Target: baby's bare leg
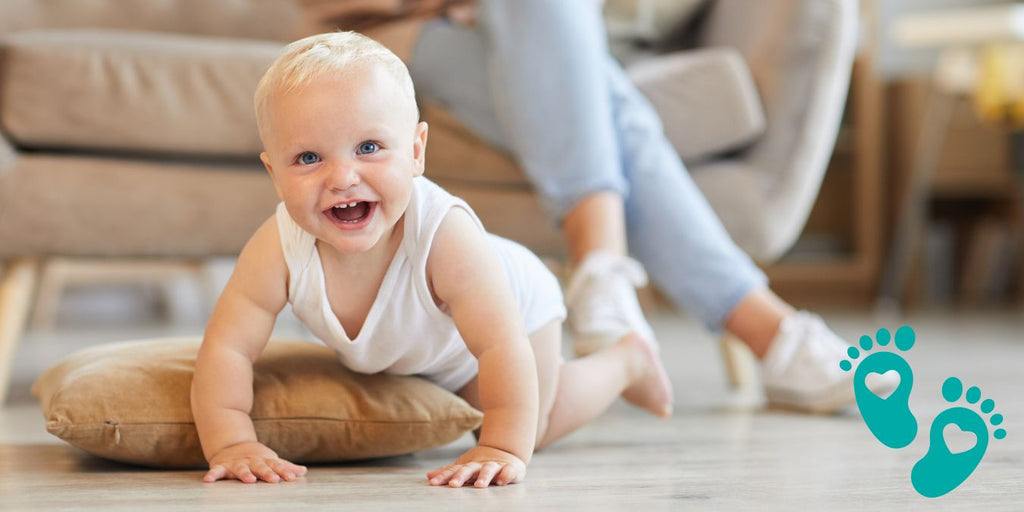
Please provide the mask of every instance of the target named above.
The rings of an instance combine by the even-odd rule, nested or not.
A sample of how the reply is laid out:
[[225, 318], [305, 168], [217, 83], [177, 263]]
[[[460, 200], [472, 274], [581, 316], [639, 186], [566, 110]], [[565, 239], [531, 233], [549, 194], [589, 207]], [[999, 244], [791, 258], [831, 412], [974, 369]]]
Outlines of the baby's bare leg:
[[539, 449], [568, 434], [600, 415], [621, 395], [635, 405], [642, 407], [659, 416], [666, 416], [671, 413], [672, 390], [659, 358], [648, 342], [632, 334], [625, 336], [614, 345], [585, 357], [566, 362], [562, 360], [560, 348], [561, 330], [560, 322], [543, 327], [530, 336], [537, 362], [540, 385], [540, 425], [537, 445]]

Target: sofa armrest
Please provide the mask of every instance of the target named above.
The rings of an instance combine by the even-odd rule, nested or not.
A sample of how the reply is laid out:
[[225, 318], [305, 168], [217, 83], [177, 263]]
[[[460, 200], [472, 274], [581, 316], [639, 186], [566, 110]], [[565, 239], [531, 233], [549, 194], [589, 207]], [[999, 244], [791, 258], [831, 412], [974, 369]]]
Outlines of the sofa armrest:
[[41, 29], [69, 29], [76, 28], [130, 30], [146, 32], [175, 33], [228, 38], [246, 38], [287, 42], [304, 33], [304, 7], [296, 0], [13, 0], [0, 0], [0, 34]]
[[663, 121], [665, 134], [683, 160], [689, 164], [746, 146], [764, 133], [766, 122], [758, 93], [743, 58], [733, 48], [721, 47], [671, 53], [638, 61], [627, 69], [630, 79], [647, 98]]
[[845, 103], [856, 46], [858, 17], [857, 0], [777, 0], [770, 2], [751, 2], [747, 0], [716, 0], [701, 29], [699, 44], [705, 46], [730, 46], [738, 49], [746, 61], [759, 91], [767, 122], [766, 132], [739, 156], [763, 191], [763, 203], [756, 216], [766, 226], [764, 243], [743, 247], [761, 261], [773, 261], [790, 247], [802, 230], [818, 192], [833, 149]]

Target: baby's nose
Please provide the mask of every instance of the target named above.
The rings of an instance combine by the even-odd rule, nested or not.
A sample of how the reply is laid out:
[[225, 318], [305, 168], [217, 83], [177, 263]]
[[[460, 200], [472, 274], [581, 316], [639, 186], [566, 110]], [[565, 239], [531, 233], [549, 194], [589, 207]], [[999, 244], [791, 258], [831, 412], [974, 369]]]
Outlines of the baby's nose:
[[357, 165], [350, 163], [342, 163], [331, 167], [328, 178], [330, 188], [334, 190], [346, 190], [360, 183], [359, 171]]

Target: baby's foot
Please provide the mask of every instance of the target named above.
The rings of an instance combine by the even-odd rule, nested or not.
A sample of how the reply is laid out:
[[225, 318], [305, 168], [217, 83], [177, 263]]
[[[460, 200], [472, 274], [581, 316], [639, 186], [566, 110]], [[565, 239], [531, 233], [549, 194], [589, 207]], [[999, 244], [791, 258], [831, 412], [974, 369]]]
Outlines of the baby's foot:
[[[965, 407], [952, 407], [940, 413], [933, 422], [930, 429], [930, 443], [928, 451], [913, 467], [911, 478], [914, 488], [922, 495], [928, 497], [939, 497], [953, 490], [970, 476], [984, 456], [988, 443], [988, 429], [985, 422], [978, 413]], [[957, 425], [962, 431], [976, 435], [976, 443], [972, 449], [958, 453], [952, 453], [944, 437], [944, 429], [950, 425]], [[949, 403], [957, 401], [963, 393], [963, 384], [958, 378], [950, 377], [942, 384], [942, 396]], [[966, 401], [970, 404], [976, 404], [982, 396], [979, 387], [970, 387], [965, 394]], [[993, 400], [985, 399], [979, 406], [982, 413], [988, 414], [994, 410], [995, 404]], [[993, 414], [988, 421], [993, 425], [1000, 425], [1003, 420], [1002, 414]], [[993, 432], [993, 438], [1000, 439], [1006, 437], [1006, 430], [999, 428]]]
[[615, 345], [627, 352], [631, 362], [631, 372], [634, 376], [631, 385], [620, 395], [630, 403], [636, 406], [647, 410], [657, 416], [664, 418], [670, 416], [672, 412], [673, 394], [671, 384], [660, 358], [652, 342], [645, 338], [634, 333], [630, 333], [621, 338]]
[[[909, 397], [913, 384], [913, 371], [904, 358], [894, 352], [880, 351], [871, 354], [858, 364], [854, 377], [854, 390], [856, 401], [866, 425], [877, 439], [889, 448], [902, 448], [909, 445], [916, 437], [918, 425], [916, 420], [909, 408]], [[915, 333], [908, 325], [898, 329], [895, 335], [895, 347], [901, 351], [909, 351], [915, 343]], [[894, 378], [875, 386], [873, 391], [867, 384], [867, 376], [872, 373], [883, 374], [894, 370], [899, 376], [898, 388]], [[840, 368], [845, 371], [850, 371], [853, 366], [852, 360], [859, 359], [861, 352], [855, 347], [849, 347], [847, 352], [851, 360], [840, 361]], [[890, 341], [890, 332], [886, 329], [879, 329], [876, 334], [876, 339], [879, 346], [886, 346]], [[867, 352], [873, 349], [872, 339], [865, 335], [860, 338], [860, 348]], [[890, 390], [891, 394], [883, 398]]]

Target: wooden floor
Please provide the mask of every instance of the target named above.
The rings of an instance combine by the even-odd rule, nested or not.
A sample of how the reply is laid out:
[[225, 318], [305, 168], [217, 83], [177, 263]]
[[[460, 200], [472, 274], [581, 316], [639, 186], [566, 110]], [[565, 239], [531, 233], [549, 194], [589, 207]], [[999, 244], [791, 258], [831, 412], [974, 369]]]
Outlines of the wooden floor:
[[[524, 483], [503, 488], [453, 490], [427, 486], [423, 474], [430, 468], [449, 462], [472, 443], [469, 437], [442, 448], [413, 455], [358, 464], [313, 467], [305, 479], [285, 484], [200, 483], [201, 472], [145, 470], [97, 459], [61, 443], [46, 433], [36, 405], [26, 394], [27, 385], [38, 371], [84, 343], [162, 334], [198, 333], [199, 326], [141, 327], [106, 332], [96, 328], [30, 334], [18, 355], [18, 379], [10, 402], [0, 412], [0, 510], [300, 510], [304, 509], [403, 510], [621, 510], [651, 512], [662, 510], [1024, 510], [1024, 313], [920, 314], [897, 320], [843, 312], [825, 315], [835, 330], [852, 339], [881, 327], [895, 328], [907, 322], [918, 332], [918, 343], [906, 356], [916, 372], [911, 405], [921, 427], [916, 442], [901, 450], [887, 449], [872, 437], [855, 408], [837, 416], [815, 417], [759, 408], [755, 399], [728, 393], [715, 342], [691, 321], [670, 313], [655, 314], [654, 321], [674, 382], [677, 399], [676, 414], [661, 422], [619, 403], [607, 415], [535, 457]], [[977, 385], [1005, 417], [1006, 439], [991, 441], [986, 456], [969, 480], [943, 498], [926, 499], [914, 492], [909, 471], [928, 449], [927, 426], [947, 405], [938, 392], [943, 379], [958, 375], [967, 385]]]

